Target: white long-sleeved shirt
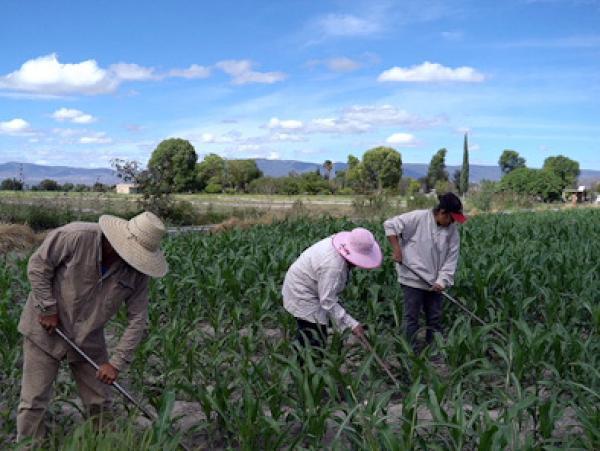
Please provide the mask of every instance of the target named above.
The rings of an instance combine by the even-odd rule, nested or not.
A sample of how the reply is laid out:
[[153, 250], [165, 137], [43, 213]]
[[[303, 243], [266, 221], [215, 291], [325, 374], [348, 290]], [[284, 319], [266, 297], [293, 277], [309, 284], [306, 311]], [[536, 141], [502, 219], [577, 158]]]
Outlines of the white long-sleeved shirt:
[[295, 317], [310, 322], [326, 325], [329, 318], [337, 329], [355, 328], [359, 323], [346, 312], [339, 302], [339, 296], [349, 281], [350, 268], [347, 262], [336, 250], [333, 245], [332, 236], [318, 242], [304, 251], [288, 270], [284, 282], [282, 290], [284, 308]]
[[[403, 262], [425, 278], [430, 283], [437, 283], [446, 289], [454, 284], [454, 275], [457, 265], [460, 247], [460, 239], [456, 225], [453, 223], [446, 227], [437, 226], [432, 210], [416, 210], [391, 218], [384, 222], [384, 229], [387, 236], [397, 236], [401, 245]], [[402, 265], [395, 264], [399, 283], [415, 288], [428, 289], [431, 288]]]

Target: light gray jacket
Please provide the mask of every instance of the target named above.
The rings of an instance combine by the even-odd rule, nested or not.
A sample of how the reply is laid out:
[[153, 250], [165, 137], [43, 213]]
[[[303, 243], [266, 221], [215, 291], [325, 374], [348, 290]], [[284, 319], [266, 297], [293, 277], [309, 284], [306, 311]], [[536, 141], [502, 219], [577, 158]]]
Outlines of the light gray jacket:
[[329, 318], [337, 329], [355, 328], [359, 323], [351, 317], [339, 303], [339, 296], [346, 286], [348, 282], [350, 272], [349, 263], [334, 249], [331, 236], [318, 242], [304, 251], [288, 270], [284, 282], [282, 290], [284, 308], [295, 317], [310, 322], [326, 325]]
[[[437, 225], [432, 210], [416, 210], [391, 218], [384, 222], [384, 229], [387, 236], [397, 236], [402, 249], [403, 262], [409, 266], [431, 283], [437, 283], [446, 289], [454, 284], [454, 275], [457, 265], [460, 246], [460, 240], [456, 224], [451, 224], [447, 227], [441, 227]], [[415, 288], [429, 289], [430, 287], [401, 265], [395, 264], [399, 283]]]

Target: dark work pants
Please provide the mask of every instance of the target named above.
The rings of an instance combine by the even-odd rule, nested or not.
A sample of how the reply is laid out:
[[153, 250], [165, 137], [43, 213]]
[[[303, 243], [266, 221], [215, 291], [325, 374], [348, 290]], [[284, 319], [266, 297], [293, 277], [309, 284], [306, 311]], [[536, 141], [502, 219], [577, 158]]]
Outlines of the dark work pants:
[[402, 284], [404, 295], [404, 318], [406, 337], [409, 342], [415, 349], [415, 335], [419, 328], [419, 316], [422, 308], [425, 314], [427, 330], [426, 333], [426, 340], [429, 345], [433, 340], [433, 336], [435, 332], [441, 333], [442, 329], [442, 295], [436, 292], [410, 287]]
[[[327, 332], [327, 326], [316, 323], [312, 323], [298, 318], [296, 318], [298, 328], [296, 336], [296, 342], [300, 349], [310, 346], [316, 351], [317, 350], [322, 352], [326, 346]], [[303, 360], [300, 356], [300, 363], [303, 364]]]

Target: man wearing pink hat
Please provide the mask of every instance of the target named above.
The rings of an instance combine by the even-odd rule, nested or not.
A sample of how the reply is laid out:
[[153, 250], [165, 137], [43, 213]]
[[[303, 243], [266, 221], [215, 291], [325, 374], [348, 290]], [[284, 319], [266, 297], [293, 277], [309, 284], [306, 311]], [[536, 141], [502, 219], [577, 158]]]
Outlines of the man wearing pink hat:
[[[442, 310], [442, 299], [441, 292], [452, 285], [459, 255], [460, 241], [456, 223], [464, 223], [466, 218], [462, 213], [462, 202], [453, 192], [439, 196], [439, 205], [432, 210], [416, 210], [392, 218], [384, 222], [385, 233], [392, 247], [398, 278], [404, 293], [404, 319], [407, 338], [415, 348], [414, 338], [419, 326], [419, 316], [422, 308], [425, 313], [427, 329], [426, 336], [427, 344], [432, 342], [434, 332], [441, 332]], [[406, 266], [415, 271], [430, 283], [425, 283]]]
[[363, 228], [355, 228], [351, 232], [343, 231], [320, 241], [305, 250], [289, 269], [286, 275], [282, 290], [284, 308], [296, 318], [298, 327], [297, 340], [301, 346], [309, 345], [319, 348], [324, 348], [327, 331], [326, 327], [330, 320], [338, 330], [351, 329], [356, 336], [364, 335], [363, 327], [339, 304], [339, 296], [347, 284], [350, 270], [354, 267], [373, 269], [379, 267], [382, 261], [382, 253], [379, 245], [370, 231]]

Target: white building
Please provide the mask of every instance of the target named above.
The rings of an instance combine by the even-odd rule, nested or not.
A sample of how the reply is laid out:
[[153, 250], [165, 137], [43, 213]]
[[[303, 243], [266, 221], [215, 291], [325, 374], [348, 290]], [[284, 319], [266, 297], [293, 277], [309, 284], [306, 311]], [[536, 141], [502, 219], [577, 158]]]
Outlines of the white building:
[[116, 193], [125, 194], [130, 194], [137, 193], [138, 189], [138, 188], [135, 184], [129, 183], [123, 183], [119, 184], [116, 184]]

